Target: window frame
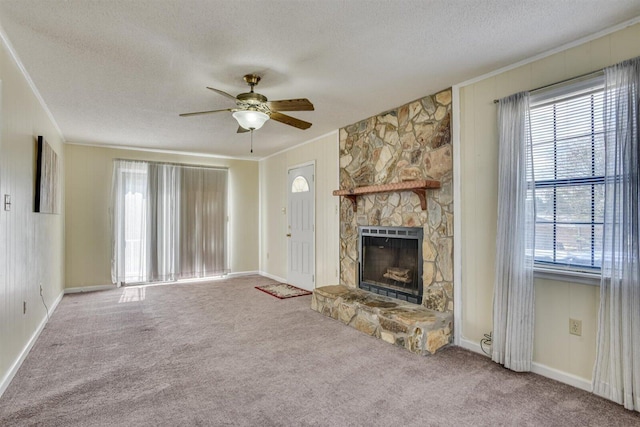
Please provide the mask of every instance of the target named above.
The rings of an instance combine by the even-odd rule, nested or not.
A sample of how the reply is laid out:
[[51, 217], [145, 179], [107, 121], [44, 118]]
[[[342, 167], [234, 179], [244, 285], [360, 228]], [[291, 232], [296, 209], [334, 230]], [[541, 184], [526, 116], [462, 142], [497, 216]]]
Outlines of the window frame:
[[[551, 104], [592, 93], [597, 93], [604, 90], [604, 73], [601, 72], [549, 86], [531, 93], [530, 102], [530, 111]], [[547, 279], [592, 285], [600, 285], [601, 268], [540, 261], [535, 260], [535, 247], [534, 250], [534, 277], [538, 278]], [[556, 188], [567, 188], [580, 185], [591, 185], [591, 222], [587, 223], [591, 228], [591, 240], [590, 247], [592, 263], [597, 249], [595, 244], [594, 225], [600, 224], [594, 220], [594, 205], [593, 201], [595, 184], [604, 186], [605, 176], [594, 176], [595, 153], [592, 149], [592, 176], [577, 178], [557, 178], [541, 180], [534, 180], [533, 184], [535, 189], [542, 188], [554, 188], [554, 220], [550, 223], [554, 226], [553, 247], [553, 258], [556, 259], [557, 245], [555, 230], [558, 223], [556, 219], [555, 192]], [[553, 163], [555, 172], [557, 161], [557, 154], [554, 135]], [[595, 141], [593, 131], [591, 137], [593, 148]], [[535, 224], [540, 224], [536, 214]], [[531, 138], [533, 144], [533, 134]]]

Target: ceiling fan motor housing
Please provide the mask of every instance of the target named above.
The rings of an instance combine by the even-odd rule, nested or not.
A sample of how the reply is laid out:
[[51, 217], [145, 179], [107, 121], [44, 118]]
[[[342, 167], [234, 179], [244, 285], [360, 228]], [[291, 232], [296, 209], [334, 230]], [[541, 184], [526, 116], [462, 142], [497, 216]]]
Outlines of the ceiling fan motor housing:
[[255, 105], [261, 104], [267, 102], [267, 98], [263, 95], [258, 93], [252, 92], [247, 93], [242, 93], [238, 95], [236, 99], [238, 104], [242, 103], [246, 103], [250, 104]]

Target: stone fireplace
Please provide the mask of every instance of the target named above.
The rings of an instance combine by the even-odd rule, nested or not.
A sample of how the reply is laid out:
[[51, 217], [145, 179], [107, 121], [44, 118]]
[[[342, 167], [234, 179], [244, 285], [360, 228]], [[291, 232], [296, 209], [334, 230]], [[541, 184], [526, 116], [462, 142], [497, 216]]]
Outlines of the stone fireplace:
[[423, 287], [422, 274], [423, 261], [422, 252], [423, 229], [419, 227], [392, 227], [360, 226], [359, 231], [359, 275], [358, 286], [362, 289], [382, 295], [418, 304], [422, 302]]
[[[340, 189], [342, 193], [340, 205], [340, 282], [347, 287], [358, 288], [362, 277], [377, 294], [380, 283], [389, 284], [397, 295], [404, 296], [430, 309], [442, 312], [453, 312], [453, 229], [452, 156], [450, 122], [451, 110], [451, 90], [447, 89], [436, 94], [422, 98], [392, 110], [340, 129]], [[408, 267], [397, 261], [387, 262], [382, 254], [383, 266], [362, 272], [360, 230], [372, 230], [372, 227], [415, 228], [422, 230], [423, 236], [416, 267]], [[404, 189], [404, 184], [421, 180], [435, 180], [438, 185], [417, 191]], [[421, 284], [422, 291], [405, 292], [403, 288], [408, 282]], [[371, 186], [385, 188], [385, 192], [373, 193], [358, 191]], [[367, 253], [376, 252], [377, 237], [370, 236], [372, 240]], [[380, 274], [386, 279], [392, 278], [404, 280], [380, 281]], [[378, 252], [386, 251], [379, 244]], [[376, 276], [372, 281], [370, 275]]]

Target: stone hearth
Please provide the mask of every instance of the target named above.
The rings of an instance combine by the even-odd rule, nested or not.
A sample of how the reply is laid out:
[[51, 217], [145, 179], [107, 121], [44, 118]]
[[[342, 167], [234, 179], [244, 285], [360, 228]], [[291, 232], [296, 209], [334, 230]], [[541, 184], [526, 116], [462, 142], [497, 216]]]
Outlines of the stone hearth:
[[438, 349], [450, 343], [452, 338], [453, 313], [443, 312], [428, 309], [422, 306], [390, 298], [342, 285], [317, 287], [313, 292], [311, 308], [331, 318], [336, 319], [358, 330], [415, 353], [422, 355], [434, 354]]

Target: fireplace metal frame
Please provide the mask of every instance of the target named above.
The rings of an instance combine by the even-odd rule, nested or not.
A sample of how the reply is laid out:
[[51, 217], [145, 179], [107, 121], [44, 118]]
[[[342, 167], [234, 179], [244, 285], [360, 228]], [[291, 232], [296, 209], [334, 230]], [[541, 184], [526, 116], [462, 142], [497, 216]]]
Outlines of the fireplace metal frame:
[[[424, 231], [422, 227], [394, 227], [372, 226], [358, 226], [358, 287], [362, 289], [382, 295], [417, 304], [422, 304], [423, 292], [423, 265], [424, 261], [422, 251], [422, 244], [424, 236]], [[363, 280], [363, 237], [366, 236], [417, 240], [418, 246], [417, 262], [418, 272], [418, 295], [410, 293], [368, 282]]]

